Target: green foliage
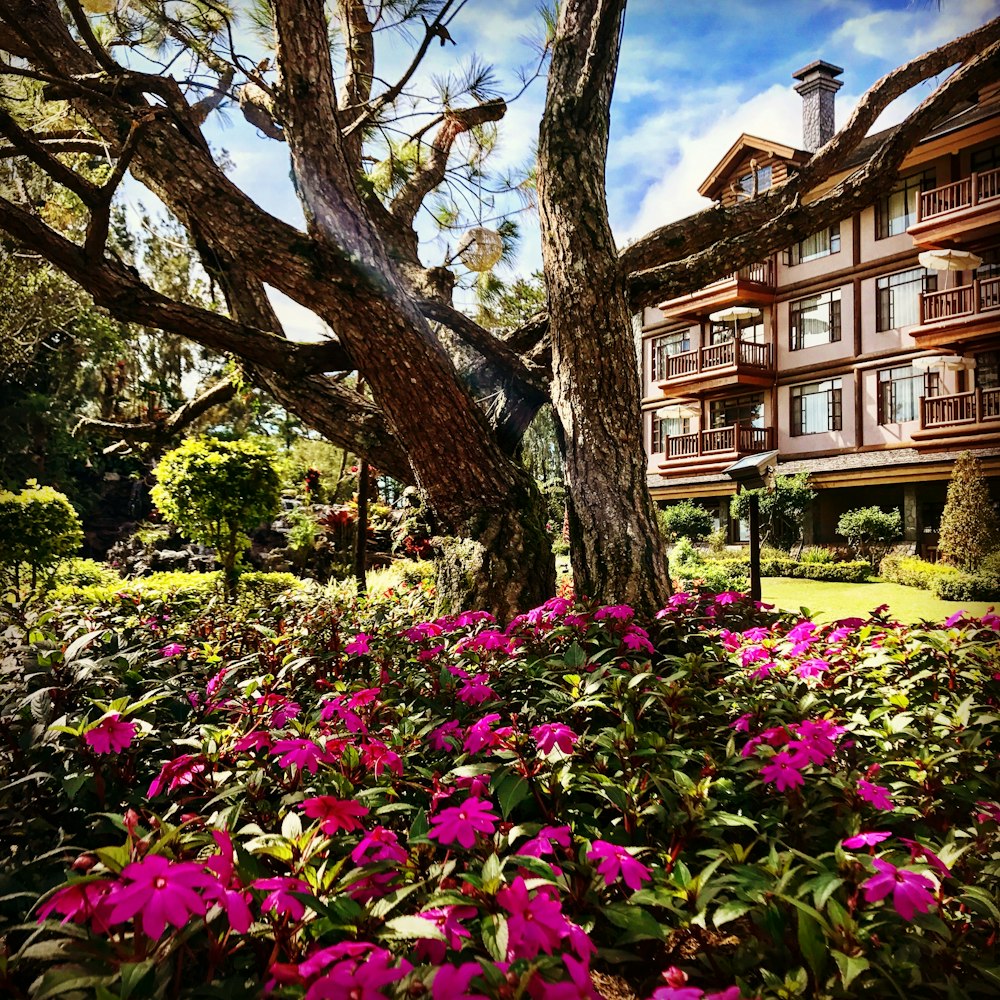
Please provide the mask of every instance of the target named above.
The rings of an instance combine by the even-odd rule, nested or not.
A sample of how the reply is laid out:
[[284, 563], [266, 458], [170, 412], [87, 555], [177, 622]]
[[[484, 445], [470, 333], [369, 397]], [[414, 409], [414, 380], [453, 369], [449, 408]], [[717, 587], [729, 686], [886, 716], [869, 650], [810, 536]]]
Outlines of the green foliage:
[[60, 562], [53, 575], [52, 584], [55, 588], [63, 586], [74, 588], [93, 586], [112, 587], [121, 584], [122, 579], [116, 571], [107, 565], [91, 559], [72, 558]]
[[761, 532], [761, 542], [786, 550], [801, 538], [805, 515], [815, 499], [816, 493], [809, 485], [809, 473], [800, 473], [793, 476], [777, 476], [773, 489], [743, 490], [733, 496], [730, 509], [732, 517], [738, 520], [749, 519], [750, 497], [755, 494], [759, 500]]
[[246, 534], [274, 516], [280, 503], [280, 484], [270, 453], [260, 445], [251, 441], [222, 441], [206, 438], [189, 440], [163, 457], [155, 470], [157, 481], [152, 490], [152, 497], [163, 516], [192, 540], [214, 547], [224, 570], [228, 590], [239, 555], [249, 542]]
[[661, 532], [668, 541], [684, 538], [697, 542], [706, 539], [712, 531], [714, 522], [711, 513], [705, 508], [688, 499], [685, 499], [657, 510], [657, 518]]
[[894, 540], [902, 536], [902, 518], [899, 510], [883, 511], [878, 505], [846, 511], [839, 519], [836, 531], [863, 555], [874, 568], [878, 566]]
[[931, 581], [931, 588], [935, 595], [943, 600], [954, 601], [992, 601], [1000, 599], [1000, 574], [995, 574], [958, 572], [939, 576]]
[[39, 581], [39, 572], [49, 568], [78, 549], [83, 539], [80, 518], [66, 496], [48, 486], [40, 486], [33, 482], [19, 493], [0, 491], [0, 569], [13, 583], [15, 591], [20, 590], [21, 567], [28, 567], [31, 587], [35, 588]]
[[887, 581], [933, 591], [935, 581], [944, 576], [953, 576], [958, 572], [955, 567], [940, 562], [931, 563], [914, 556], [888, 554], [881, 560], [878, 574]]
[[749, 587], [749, 563], [741, 559], [713, 559], [696, 549], [689, 538], [682, 535], [669, 551], [669, 563], [671, 576], [680, 590], [702, 587], [717, 591], [746, 591]]
[[808, 547], [803, 549], [798, 558], [800, 562], [815, 564], [828, 564], [836, 561], [835, 553], [828, 548], [824, 547]]
[[958, 456], [953, 469], [939, 531], [939, 553], [941, 558], [967, 572], [974, 573], [985, 556], [1000, 545], [1000, 521], [979, 461], [970, 451]]

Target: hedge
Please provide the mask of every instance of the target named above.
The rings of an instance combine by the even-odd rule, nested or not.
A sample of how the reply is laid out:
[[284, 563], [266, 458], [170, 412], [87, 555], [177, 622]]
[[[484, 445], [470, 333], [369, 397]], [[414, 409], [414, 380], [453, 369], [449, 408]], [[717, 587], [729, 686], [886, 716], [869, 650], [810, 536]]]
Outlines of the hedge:
[[880, 576], [886, 581], [908, 586], [932, 590], [939, 579], [955, 576], [958, 572], [956, 568], [943, 563], [931, 563], [911, 555], [890, 554], [884, 557], [880, 565]]
[[1000, 600], [1000, 575], [971, 574], [960, 572], [941, 576], [931, 582], [933, 593], [940, 599], [950, 601], [983, 601]]

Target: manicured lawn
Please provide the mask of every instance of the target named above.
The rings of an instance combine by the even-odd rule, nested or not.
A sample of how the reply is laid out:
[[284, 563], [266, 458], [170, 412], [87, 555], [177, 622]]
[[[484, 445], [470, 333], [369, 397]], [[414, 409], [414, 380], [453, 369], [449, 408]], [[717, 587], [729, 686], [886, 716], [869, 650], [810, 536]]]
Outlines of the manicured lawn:
[[922, 619], [940, 621], [962, 608], [974, 615], [980, 615], [991, 608], [993, 604], [980, 602], [950, 602], [940, 600], [928, 591], [884, 582], [857, 584], [826, 582], [799, 579], [766, 577], [762, 581], [762, 596], [764, 601], [792, 611], [804, 607], [815, 613], [816, 620], [829, 621], [846, 617], [866, 617], [871, 610], [886, 603], [895, 617], [902, 622], [912, 623]]

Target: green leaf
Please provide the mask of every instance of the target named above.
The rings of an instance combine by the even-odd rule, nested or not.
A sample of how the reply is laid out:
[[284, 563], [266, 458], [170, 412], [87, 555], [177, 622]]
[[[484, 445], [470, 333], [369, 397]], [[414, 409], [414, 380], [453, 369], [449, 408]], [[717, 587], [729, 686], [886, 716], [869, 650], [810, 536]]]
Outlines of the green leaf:
[[403, 915], [387, 921], [385, 925], [384, 936], [397, 938], [414, 939], [428, 939], [446, 941], [445, 937], [432, 920], [415, 915]]
[[565, 651], [562, 659], [568, 668], [575, 669], [582, 667], [587, 661], [586, 653], [578, 643], [574, 641]]
[[498, 914], [493, 914], [483, 918], [481, 932], [484, 944], [490, 955], [498, 962], [506, 960], [509, 937], [509, 931], [506, 917]]
[[868, 960], [862, 956], [849, 956], [835, 949], [832, 953], [838, 966], [844, 989], [848, 988], [856, 977], [871, 967]]
[[624, 904], [612, 904], [604, 908], [604, 914], [611, 923], [626, 932], [628, 939], [633, 940], [648, 938], [662, 940], [667, 936], [665, 931], [651, 914], [640, 906]]
[[530, 794], [530, 787], [527, 781], [519, 776], [508, 771], [504, 771], [493, 781], [493, 788], [503, 816], [505, 820], [509, 818], [514, 808]]
[[150, 960], [139, 963], [127, 963], [121, 966], [121, 988], [120, 997], [124, 1000], [131, 995], [154, 966], [154, 962]]
[[827, 943], [818, 923], [807, 913], [800, 910], [798, 914], [797, 936], [800, 949], [809, 966], [813, 973], [816, 982], [821, 985], [828, 952]]
[[482, 870], [482, 887], [484, 892], [491, 894], [495, 893], [500, 883], [502, 868], [499, 858], [496, 853], [492, 853], [484, 864]]
[[753, 908], [754, 904], [740, 900], [730, 900], [717, 909], [712, 919], [713, 924], [717, 927], [736, 919], [743, 915]]

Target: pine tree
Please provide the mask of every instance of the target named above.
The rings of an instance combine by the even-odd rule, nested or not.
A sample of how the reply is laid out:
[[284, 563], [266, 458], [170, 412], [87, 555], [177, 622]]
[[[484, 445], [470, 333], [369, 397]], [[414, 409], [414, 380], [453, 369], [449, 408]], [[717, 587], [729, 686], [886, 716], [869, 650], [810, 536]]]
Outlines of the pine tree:
[[1000, 546], [1000, 521], [979, 462], [971, 452], [963, 452], [955, 462], [940, 525], [939, 552], [942, 559], [968, 572], [975, 572], [985, 556]]

